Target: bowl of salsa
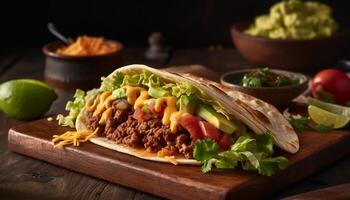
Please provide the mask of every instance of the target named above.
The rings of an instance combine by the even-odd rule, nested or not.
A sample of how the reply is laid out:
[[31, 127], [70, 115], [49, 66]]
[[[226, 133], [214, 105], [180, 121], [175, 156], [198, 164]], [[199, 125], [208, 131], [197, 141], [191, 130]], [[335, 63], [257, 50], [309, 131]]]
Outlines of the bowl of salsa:
[[309, 78], [301, 73], [292, 72], [283, 70], [270, 69], [266, 67], [264, 68], [249, 69], [241, 70], [237, 70], [226, 73], [221, 76], [221, 83], [235, 90], [237, 90], [256, 97], [263, 100], [276, 106], [286, 105], [292, 101], [292, 100], [305, 92], [308, 88], [308, 84]]

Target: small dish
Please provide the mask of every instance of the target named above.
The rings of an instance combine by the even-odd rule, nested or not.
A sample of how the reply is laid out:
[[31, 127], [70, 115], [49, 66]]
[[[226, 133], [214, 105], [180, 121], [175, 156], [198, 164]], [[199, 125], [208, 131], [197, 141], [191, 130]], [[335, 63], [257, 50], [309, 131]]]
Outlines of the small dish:
[[271, 69], [271, 71], [275, 73], [284, 75], [290, 78], [297, 78], [300, 82], [296, 85], [277, 87], [245, 87], [240, 85], [240, 82], [245, 74], [257, 70], [255, 69], [246, 69], [244, 70], [237, 70], [226, 73], [221, 76], [220, 80], [222, 84], [232, 88], [263, 100], [276, 106], [276, 107], [290, 103], [293, 99], [304, 93], [308, 88], [308, 84], [309, 78], [301, 73], [292, 72], [283, 70], [279, 70]]
[[57, 41], [46, 44], [43, 48], [43, 52], [46, 56], [45, 65], [44, 80], [50, 85], [55, 88], [66, 90], [73, 90], [79, 88], [86, 90], [91, 89], [99, 85], [101, 76], [105, 76], [111, 73], [115, 69], [122, 65], [122, 61], [123, 45], [115, 41], [110, 40], [106, 41], [116, 43], [118, 47], [117, 50], [107, 54], [86, 56], [71, 56], [63, 55], [56, 53], [56, 50], [64, 45], [63, 43]]

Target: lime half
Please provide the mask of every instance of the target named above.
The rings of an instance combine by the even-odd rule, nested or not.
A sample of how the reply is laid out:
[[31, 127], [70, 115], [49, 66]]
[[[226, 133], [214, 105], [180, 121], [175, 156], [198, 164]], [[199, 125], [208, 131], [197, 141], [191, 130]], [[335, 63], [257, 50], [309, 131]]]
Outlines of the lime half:
[[45, 114], [49, 109], [52, 103], [57, 97], [57, 96], [52, 88], [43, 82], [37, 80], [27, 79], [19, 79], [5, 82], [0, 85], [0, 110], [6, 114], [6, 115], [20, 119], [32, 119], [37, 118]]
[[350, 117], [350, 107], [340, 106], [340, 105], [324, 102], [314, 98], [308, 97], [308, 104], [311, 105], [315, 106], [330, 112], [335, 114], [342, 115], [348, 117]]
[[322, 125], [329, 126], [333, 126], [333, 128], [339, 128], [343, 127], [350, 121], [350, 117], [348, 117], [330, 112], [328, 111], [312, 105], [309, 105], [308, 108], [308, 112], [311, 119], [315, 122]]

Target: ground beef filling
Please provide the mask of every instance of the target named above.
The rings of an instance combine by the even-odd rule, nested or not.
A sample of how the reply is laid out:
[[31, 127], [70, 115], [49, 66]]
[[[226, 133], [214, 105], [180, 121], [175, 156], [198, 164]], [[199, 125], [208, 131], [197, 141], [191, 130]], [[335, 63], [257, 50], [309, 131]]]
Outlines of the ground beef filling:
[[99, 127], [98, 135], [107, 137], [109, 139], [115, 141], [120, 144], [124, 144], [136, 148], [145, 148], [147, 151], [156, 153], [161, 150], [166, 152], [167, 155], [181, 154], [188, 158], [192, 158], [193, 145], [189, 133], [185, 130], [180, 130], [176, 133], [172, 133], [169, 127], [163, 125], [160, 118], [152, 118], [146, 121], [140, 122], [133, 118], [133, 110], [130, 106], [126, 109], [118, 109], [113, 103], [112, 109], [112, 113], [114, 113], [107, 121], [105, 125], [101, 125], [98, 123], [101, 116], [93, 116], [91, 111], [87, 113], [87, 127], [94, 130]]

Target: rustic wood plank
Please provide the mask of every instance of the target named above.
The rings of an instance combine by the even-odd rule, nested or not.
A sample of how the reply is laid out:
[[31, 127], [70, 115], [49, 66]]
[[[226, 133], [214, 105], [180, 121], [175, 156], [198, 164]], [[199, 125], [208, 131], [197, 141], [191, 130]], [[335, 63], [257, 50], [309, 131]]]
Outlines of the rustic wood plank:
[[284, 200], [307, 200], [320, 199], [324, 199], [343, 200], [350, 199], [350, 183], [347, 184], [339, 185], [331, 187], [325, 188], [318, 190], [305, 193], [285, 198], [282, 199]]
[[89, 143], [85, 143], [78, 147], [54, 148], [51, 139], [52, 135], [64, 132], [68, 129], [58, 126], [56, 122], [49, 122], [45, 119], [29, 123], [26, 123], [11, 129], [9, 137], [9, 148], [13, 151], [59, 165], [69, 169], [137, 189], [167, 198], [176, 199], [201, 199], [205, 198], [210, 199], [219, 199], [235, 197], [240, 198], [257, 199], [267, 194], [278, 190], [287, 186], [287, 185], [299, 180], [334, 161], [350, 153], [348, 146], [350, 143], [350, 132], [333, 131], [328, 133], [326, 138], [323, 133], [308, 131], [304, 132], [300, 137], [300, 143], [302, 147], [298, 153], [293, 155], [282, 152], [276, 153], [286, 156], [289, 161], [289, 167], [285, 170], [271, 177], [262, 177], [253, 172], [249, 172], [237, 170], [233, 173], [229, 170], [223, 171], [217, 171], [207, 174], [203, 174], [200, 170], [198, 166], [175, 166], [168, 164], [151, 162], [120, 153]]

